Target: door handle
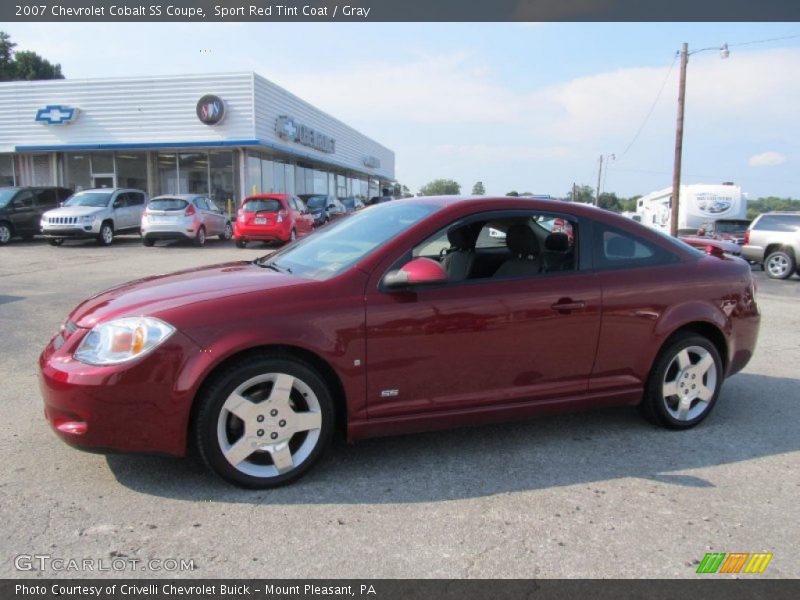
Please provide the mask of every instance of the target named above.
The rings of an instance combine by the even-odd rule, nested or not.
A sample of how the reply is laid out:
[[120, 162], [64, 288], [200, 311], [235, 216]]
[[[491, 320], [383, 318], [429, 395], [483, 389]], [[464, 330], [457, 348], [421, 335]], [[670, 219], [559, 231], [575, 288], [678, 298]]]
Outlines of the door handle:
[[563, 299], [551, 305], [551, 309], [555, 311], [563, 314], [568, 313], [572, 311], [583, 310], [586, 306], [584, 301], [573, 301], [568, 298], [567, 299]]

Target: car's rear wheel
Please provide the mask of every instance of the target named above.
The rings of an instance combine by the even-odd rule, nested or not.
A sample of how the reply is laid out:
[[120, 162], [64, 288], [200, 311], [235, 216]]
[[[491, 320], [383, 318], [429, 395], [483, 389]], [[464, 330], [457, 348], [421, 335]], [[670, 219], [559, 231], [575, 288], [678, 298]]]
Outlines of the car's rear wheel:
[[333, 401], [324, 380], [308, 365], [300, 361], [267, 355], [248, 357], [220, 374], [201, 397], [196, 426], [196, 441], [203, 460], [220, 477], [236, 485], [252, 488], [271, 488], [291, 482], [306, 473], [320, 457], [331, 437], [334, 425]]
[[786, 279], [794, 273], [797, 267], [793, 255], [785, 250], [779, 250], [769, 254], [765, 260], [764, 267], [768, 277], [775, 279]]
[[695, 426], [708, 416], [718, 398], [724, 375], [722, 362], [719, 352], [713, 343], [705, 337], [688, 332], [672, 338], [660, 352], [651, 371], [640, 408], [643, 415], [653, 423], [672, 429], [685, 429]]
[[236, 240], [236, 246], [239, 248], [245, 248], [247, 245], [247, 240], [243, 239], [240, 239]]
[[52, 239], [48, 239], [48, 241], [49, 245], [54, 246], [60, 246], [63, 244], [64, 240], [61, 238], [50, 238]]
[[0, 223], [0, 245], [4, 245], [9, 243], [12, 237], [12, 231], [10, 226], [6, 223]]
[[114, 229], [111, 223], [106, 222], [101, 225], [99, 234], [97, 240], [99, 245], [108, 246], [112, 244], [114, 237]]
[[143, 236], [142, 239], [142, 244], [147, 247], [153, 247], [155, 243], [154, 239]]
[[205, 227], [201, 226], [197, 232], [193, 242], [196, 247], [201, 247], [205, 245], [206, 238], [206, 234]]
[[225, 241], [230, 240], [233, 236], [233, 228], [230, 222], [226, 222], [223, 233], [219, 235], [219, 239]]

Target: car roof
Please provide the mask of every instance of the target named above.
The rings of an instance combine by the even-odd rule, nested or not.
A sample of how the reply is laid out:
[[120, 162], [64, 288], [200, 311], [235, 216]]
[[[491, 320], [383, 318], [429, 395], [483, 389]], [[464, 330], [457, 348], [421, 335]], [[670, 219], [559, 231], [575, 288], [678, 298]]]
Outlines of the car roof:
[[293, 197], [293, 194], [279, 193], [270, 193], [266, 194], [258, 194], [250, 195], [244, 198], [243, 202], [251, 200], [260, 199], [267, 199], [284, 200]]
[[182, 199], [186, 200], [199, 197], [207, 197], [203, 194], [163, 194], [158, 196], [151, 198], [151, 202], [155, 200], [164, 199], [172, 199], [170, 198], [178, 199]]
[[92, 188], [76, 191], [75, 194], [79, 193], [88, 192], [108, 192], [110, 193], [123, 191], [128, 192], [137, 192], [145, 194], [147, 193], [142, 190], [133, 188], [119, 188], [121, 187], [113, 188], [102, 188]]

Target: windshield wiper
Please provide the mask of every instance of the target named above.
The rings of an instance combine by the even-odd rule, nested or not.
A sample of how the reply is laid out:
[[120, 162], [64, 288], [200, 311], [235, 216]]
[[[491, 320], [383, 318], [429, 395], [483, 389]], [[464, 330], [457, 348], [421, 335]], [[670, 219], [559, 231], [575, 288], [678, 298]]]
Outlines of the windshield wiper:
[[277, 272], [282, 273], [292, 273], [292, 270], [290, 268], [279, 265], [273, 261], [268, 261], [264, 262], [255, 262], [260, 266], [265, 268], [269, 268]]

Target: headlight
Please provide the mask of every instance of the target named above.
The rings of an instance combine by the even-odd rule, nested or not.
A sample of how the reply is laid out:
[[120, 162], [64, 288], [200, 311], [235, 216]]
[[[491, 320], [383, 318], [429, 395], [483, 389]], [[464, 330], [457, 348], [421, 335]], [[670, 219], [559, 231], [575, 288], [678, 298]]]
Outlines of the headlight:
[[82, 224], [86, 224], [94, 222], [95, 218], [95, 216], [91, 215], [86, 215], [78, 217], [78, 223]]
[[96, 326], [84, 337], [74, 355], [75, 359], [91, 365], [106, 365], [117, 364], [133, 360], [146, 354], [166, 340], [176, 330], [172, 326], [158, 319], [150, 317], [130, 317], [111, 321]]

